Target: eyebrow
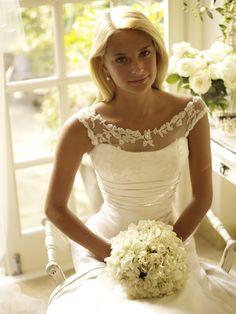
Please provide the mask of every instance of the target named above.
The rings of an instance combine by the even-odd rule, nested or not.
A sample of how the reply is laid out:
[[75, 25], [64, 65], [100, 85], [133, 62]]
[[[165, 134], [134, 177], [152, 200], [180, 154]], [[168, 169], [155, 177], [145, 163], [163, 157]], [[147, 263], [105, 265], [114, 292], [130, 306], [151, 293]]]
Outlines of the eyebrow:
[[[127, 54], [127, 53], [118, 52], [118, 53], [113, 54], [113, 56], [123, 56]], [[152, 47], [152, 45], [148, 45], [144, 47], [140, 49], [139, 48], [139, 52], [148, 48]]]

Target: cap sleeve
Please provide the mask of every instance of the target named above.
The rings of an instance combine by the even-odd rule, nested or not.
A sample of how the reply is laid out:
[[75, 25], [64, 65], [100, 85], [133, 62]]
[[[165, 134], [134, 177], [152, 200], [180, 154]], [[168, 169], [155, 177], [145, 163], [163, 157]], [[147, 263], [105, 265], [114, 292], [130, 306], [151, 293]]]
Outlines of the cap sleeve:
[[188, 136], [190, 131], [193, 129], [196, 124], [205, 114], [209, 112], [209, 110], [205, 103], [199, 96], [195, 96], [191, 102], [189, 106], [187, 106], [186, 111], [187, 116], [186, 119], [186, 129], [185, 134], [186, 138]]
[[74, 117], [80, 121], [84, 126], [87, 130], [88, 137], [90, 138], [91, 142], [94, 146], [98, 144], [99, 143], [98, 140], [97, 136], [95, 133], [95, 114], [92, 108], [90, 107], [86, 107], [84, 108], [83, 108], [74, 114]]

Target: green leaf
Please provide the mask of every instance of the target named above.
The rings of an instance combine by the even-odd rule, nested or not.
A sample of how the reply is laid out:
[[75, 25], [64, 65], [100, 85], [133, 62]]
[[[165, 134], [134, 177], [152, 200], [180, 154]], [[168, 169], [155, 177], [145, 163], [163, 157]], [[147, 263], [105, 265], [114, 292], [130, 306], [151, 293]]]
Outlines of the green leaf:
[[223, 15], [224, 11], [224, 9], [220, 7], [215, 8], [216, 11], [222, 15]]
[[203, 16], [201, 12], [199, 12], [199, 17], [201, 21], [202, 23], [203, 21]]
[[179, 80], [177, 86], [177, 91], [179, 92], [181, 90], [182, 86], [182, 82], [183, 81]]
[[213, 15], [209, 9], [207, 8], [206, 7], [206, 12], [208, 16], [212, 19], [213, 19]]
[[219, 28], [220, 26], [221, 30], [225, 30], [227, 28], [226, 25], [222, 24], [219, 24]]
[[182, 88], [190, 90], [188, 89], [190, 89], [190, 85], [188, 84], [184, 84], [183, 83]]
[[166, 80], [166, 82], [170, 84], [174, 84], [178, 82], [180, 78], [181, 77], [177, 74], [172, 74], [168, 75], [168, 76]]
[[181, 80], [182, 84], [186, 84], [184, 85], [189, 84], [189, 78], [187, 77], [181, 77]]

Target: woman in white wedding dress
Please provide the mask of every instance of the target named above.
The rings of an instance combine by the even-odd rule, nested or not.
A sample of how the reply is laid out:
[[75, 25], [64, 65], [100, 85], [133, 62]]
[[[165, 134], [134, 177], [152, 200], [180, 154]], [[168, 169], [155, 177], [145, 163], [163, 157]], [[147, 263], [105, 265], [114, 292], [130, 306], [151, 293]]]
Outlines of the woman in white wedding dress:
[[[46, 313], [51, 314], [70, 313], [97, 314], [154, 313], [171, 314], [198, 313], [231, 314], [236, 313], [236, 279], [213, 265], [200, 263], [196, 253], [192, 234], [211, 205], [212, 196], [210, 140], [206, 106], [199, 97], [193, 97], [170, 94], [162, 89], [168, 66], [168, 58], [163, 41], [156, 29], [146, 17], [141, 13], [126, 7], [116, 7], [105, 12], [98, 20], [90, 61], [92, 78], [97, 85], [99, 90], [97, 102], [73, 115], [65, 124], [57, 150], [51, 179], [45, 206], [46, 213], [50, 220], [72, 240], [72, 249], [75, 268], [80, 276], [78, 280], [52, 301]], [[157, 299], [129, 300], [117, 282], [112, 279], [106, 269], [104, 259], [111, 254], [109, 239], [128, 227], [129, 223], [138, 221], [141, 219], [156, 219], [173, 225], [174, 231], [184, 242], [188, 251], [191, 272], [185, 287], [174, 295]], [[90, 218], [86, 225], [70, 211], [67, 204], [75, 176], [84, 153], [89, 153], [95, 169], [98, 183], [103, 196], [104, 202], [99, 212]], [[183, 167], [189, 161], [192, 190], [192, 199], [178, 217], [174, 207], [175, 194]]]

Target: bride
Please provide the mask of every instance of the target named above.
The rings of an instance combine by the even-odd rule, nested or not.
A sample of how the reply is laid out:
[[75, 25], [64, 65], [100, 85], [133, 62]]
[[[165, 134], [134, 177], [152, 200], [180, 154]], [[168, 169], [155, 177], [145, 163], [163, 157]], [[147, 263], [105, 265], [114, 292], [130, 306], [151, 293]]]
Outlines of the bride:
[[[99, 18], [95, 30], [95, 36], [90, 58], [91, 76], [98, 88], [99, 93], [96, 103], [77, 112], [66, 122], [57, 148], [55, 160], [45, 205], [45, 211], [50, 220], [72, 240], [72, 249], [75, 268], [81, 278], [77, 283], [49, 305], [47, 314], [64, 313], [70, 308], [70, 313], [84, 313], [122, 314], [131, 312], [172, 314], [197, 313], [232, 314], [236, 312], [236, 279], [213, 265], [200, 263], [195, 248], [192, 234], [210, 207], [212, 199], [212, 178], [209, 126], [206, 106], [200, 98], [173, 94], [164, 91], [162, 85], [165, 79], [168, 66], [168, 56], [162, 39], [157, 29], [142, 13], [127, 7], [116, 7], [106, 11]], [[141, 219], [155, 219], [173, 225], [173, 229], [186, 246], [191, 272], [184, 288], [174, 295], [158, 299], [130, 300], [124, 293], [118, 283], [109, 277], [104, 259], [110, 255], [111, 249], [109, 240], [127, 227], [132, 222], [136, 223]], [[90, 218], [85, 224], [69, 210], [68, 203], [74, 179], [82, 158], [85, 153], [89, 154], [95, 168], [98, 184], [103, 196], [104, 202], [99, 212]], [[174, 207], [174, 199], [181, 172], [186, 161], [189, 163], [192, 191], [192, 199], [179, 216]]]

